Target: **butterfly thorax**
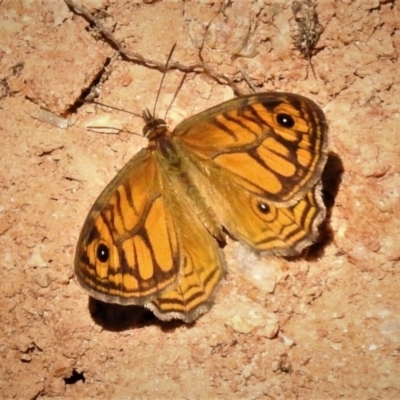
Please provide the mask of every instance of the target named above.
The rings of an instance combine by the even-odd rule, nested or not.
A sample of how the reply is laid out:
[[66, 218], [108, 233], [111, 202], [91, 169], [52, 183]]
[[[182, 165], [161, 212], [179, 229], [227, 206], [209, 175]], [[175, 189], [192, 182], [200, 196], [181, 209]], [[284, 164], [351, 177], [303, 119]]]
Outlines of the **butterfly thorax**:
[[161, 184], [175, 188], [175, 192], [180, 193], [181, 202], [183, 196], [187, 198], [188, 206], [194, 210], [206, 228], [220, 243], [224, 243], [224, 237], [221, 226], [218, 221], [216, 216], [207, 204], [195, 184], [189, 171], [193, 171], [193, 166], [188, 165], [188, 160], [174, 143], [173, 136], [173, 132], [169, 130], [164, 120], [155, 118], [148, 110], [144, 110], [143, 117], [146, 123], [143, 129], [143, 135], [149, 139], [148, 149], [154, 152], [154, 154], [158, 161], [159, 167], [164, 171], [163, 176], [165, 181]]
[[147, 108], [143, 113], [143, 117], [146, 124], [143, 128], [143, 134], [149, 141], [148, 149], [158, 152], [166, 160], [169, 167], [180, 170], [180, 158], [172, 143], [172, 133], [168, 128], [164, 119], [156, 119], [152, 113]]

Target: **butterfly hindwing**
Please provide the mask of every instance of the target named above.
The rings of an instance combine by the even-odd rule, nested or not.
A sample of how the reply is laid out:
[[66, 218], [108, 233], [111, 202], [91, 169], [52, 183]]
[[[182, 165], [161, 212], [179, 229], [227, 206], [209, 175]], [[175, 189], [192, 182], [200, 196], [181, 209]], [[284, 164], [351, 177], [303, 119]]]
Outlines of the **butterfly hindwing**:
[[[207, 311], [211, 306], [218, 284], [225, 273], [225, 262], [217, 242], [207, 229], [192, 205], [184, 208], [178, 207], [181, 211], [175, 215], [175, 224], [179, 246], [183, 257], [183, 270], [177, 286], [171, 290], [166, 291], [146, 306], [154, 312], [158, 318], [165, 320], [176, 318], [183, 320], [188, 323], [193, 321], [199, 315]], [[178, 203], [182, 204], [182, 197]]]

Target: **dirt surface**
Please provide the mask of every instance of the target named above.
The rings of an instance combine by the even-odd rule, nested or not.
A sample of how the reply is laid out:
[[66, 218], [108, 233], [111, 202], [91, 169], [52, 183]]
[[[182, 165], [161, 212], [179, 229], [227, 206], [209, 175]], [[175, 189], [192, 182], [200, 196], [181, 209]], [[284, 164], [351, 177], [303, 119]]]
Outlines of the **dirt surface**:
[[[247, 75], [259, 91], [290, 91], [313, 98], [324, 110], [329, 121], [331, 154], [324, 176], [324, 194], [330, 212], [320, 244], [296, 261], [254, 256], [232, 240], [224, 250], [231, 271], [218, 294], [213, 309], [192, 325], [159, 322], [148, 312], [136, 307], [114, 307], [91, 301], [73, 277], [73, 258], [78, 235], [91, 204], [115, 174], [147, 141], [125, 131], [141, 133], [143, 122], [139, 116], [79, 102], [80, 96], [97, 84], [98, 101], [140, 114], [145, 107], [153, 108], [162, 73], [148, 64], [118, 59], [109, 63], [117, 50], [84, 17], [72, 12], [63, 1], [0, 1], [0, 123], [1, 151], [0, 198], [1, 282], [0, 313], [0, 398], [38, 398], [209, 399], [292, 399], [297, 398], [396, 399], [400, 398], [400, 245], [400, 195], [399, 84], [400, 14], [398, 1], [319, 1], [316, 10], [323, 31], [312, 53], [313, 76], [308, 60], [294, 44], [298, 33], [290, 1], [225, 1], [225, 8], [215, 1], [134, 1], [90, 0], [83, 3], [128, 50], [163, 64], [174, 43], [178, 43], [172, 61], [187, 65], [199, 63], [199, 48], [204, 41], [203, 58], [210, 67], [234, 80], [243, 91], [250, 91], [241, 71]], [[171, 127], [185, 118], [235, 96], [231, 88], [203, 73], [188, 73], [166, 118]], [[163, 117], [184, 75], [179, 69], [167, 73], [156, 110]], [[105, 126], [126, 129], [118, 135], [100, 133]]]

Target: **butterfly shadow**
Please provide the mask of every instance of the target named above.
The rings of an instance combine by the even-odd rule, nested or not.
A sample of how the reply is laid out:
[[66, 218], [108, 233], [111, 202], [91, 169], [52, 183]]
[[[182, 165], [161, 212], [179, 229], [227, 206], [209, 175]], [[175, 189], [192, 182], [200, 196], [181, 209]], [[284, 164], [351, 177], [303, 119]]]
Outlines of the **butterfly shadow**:
[[159, 326], [164, 332], [171, 332], [183, 326], [189, 328], [195, 325], [195, 322], [188, 324], [178, 320], [164, 321], [157, 319], [151, 311], [141, 306], [112, 304], [103, 302], [89, 296], [88, 307], [93, 321], [107, 331], [120, 332], [127, 330], [143, 328], [143, 327], [151, 325]]
[[321, 177], [322, 187], [323, 201], [326, 208], [326, 216], [319, 228], [320, 235], [318, 240], [306, 250], [305, 258], [310, 261], [320, 258], [323, 254], [325, 247], [332, 243], [334, 238], [334, 232], [331, 226], [330, 221], [336, 197], [339, 191], [342, 180], [344, 169], [342, 161], [339, 156], [333, 152], [329, 152], [327, 161]]

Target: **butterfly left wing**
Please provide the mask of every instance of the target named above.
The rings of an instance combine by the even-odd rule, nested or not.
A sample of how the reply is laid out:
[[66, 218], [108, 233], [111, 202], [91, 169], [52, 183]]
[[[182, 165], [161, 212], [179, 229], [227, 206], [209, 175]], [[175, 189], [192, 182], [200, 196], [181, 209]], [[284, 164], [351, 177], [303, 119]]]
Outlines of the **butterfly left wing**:
[[177, 283], [178, 278], [181, 273], [181, 255], [173, 220], [160, 183], [160, 172], [156, 161], [149, 149], [144, 149], [132, 158], [105, 189], [94, 204], [87, 217], [78, 240], [75, 258], [75, 274], [81, 285], [95, 298], [106, 302], [124, 304], [144, 304]]
[[224, 262], [219, 246], [185, 196], [186, 185], [168, 174], [168, 167], [160, 160], [160, 156], [148, 149], [144, 149], [130, 160], [101, 194], [90, 211], [81, 232], [75, 255], [75, 273], [79, 282], [94, 298], [109, 303], [147, 305], [160, 319], [167, 320], [175, 318], [190, 322], [210, 308], [216, 288], [224, 273]]
[[[225, 272], [225, 262], [216, 240], [210, 233], [192, 208], [188, 206], [182, 214], [176, 216], [175, 222], [178, 234], [178, 238], [183, 256], [183, 273], [176, 288], [164, 292], [153, 301], [145, 305], [161, 320], [180, 319], [187, 323], [193, 322], [198, 316], [206, 312], [211, 308], [218, 285]], [[181, 195], [179, 201], [185, 203]]]

